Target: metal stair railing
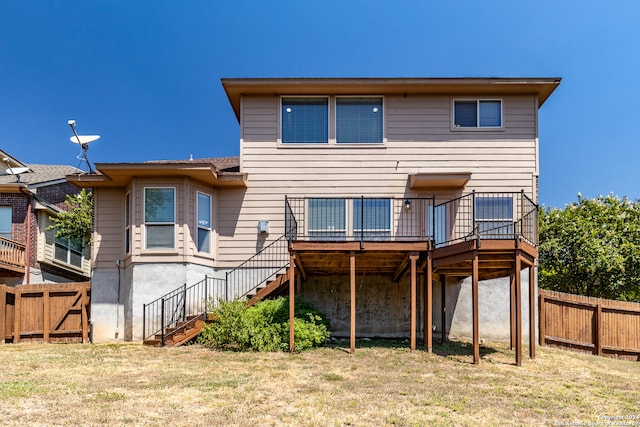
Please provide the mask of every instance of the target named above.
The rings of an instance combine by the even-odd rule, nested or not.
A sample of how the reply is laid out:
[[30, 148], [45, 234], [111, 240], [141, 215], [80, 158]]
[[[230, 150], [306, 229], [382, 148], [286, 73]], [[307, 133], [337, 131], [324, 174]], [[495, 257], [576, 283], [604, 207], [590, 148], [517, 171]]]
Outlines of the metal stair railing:
[[226, 274], [226, 287], [224, 296], [227, 301], [244, 298], [288, 268], [290, 258], [288, 242], [286, 234], [281, 236], [247, 260]]
[[180, 322], [186, 322], [189, 317], [206, 316], [208, 300], [215, 299], [221, 295], [224, 289], [225, 280], [206, 276], [203, 280], [190, 286], [184, 285], [166, 294], [147, 304], [143, 304], [143, 340], [149, 339], [161, 333], [161, 344], [164, 345], [166, 340], [173, 334], [167, 334], [167, 329], [174, 327]]

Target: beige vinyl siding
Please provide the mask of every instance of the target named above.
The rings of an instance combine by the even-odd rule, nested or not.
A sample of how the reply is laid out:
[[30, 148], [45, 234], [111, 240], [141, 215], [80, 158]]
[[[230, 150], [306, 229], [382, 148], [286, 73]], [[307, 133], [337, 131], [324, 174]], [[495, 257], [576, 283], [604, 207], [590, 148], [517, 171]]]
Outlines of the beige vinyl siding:
[[[127, 189], [98, 188], [96, 192], [96, 208], [100, 213], [100, 222], [95, 224], [94, 254], [97, 263], [112, 267], [115, 259], [123, 259], [126, 265], [130, 262], [143, 263], [174, 263], [178, 262], [191, 263], [213, 266], [213, 261], [216, 255], [217, 247], [217, 190], [204, 186], [188, 178], [171, 180], [164, 179], [135, 178]], [[146, 249], [144, 232], [144, 188], [163, 187], [175, 189], [175, 198], [174, 249]], [[197, 190], [212, 196], [212, 218], [211, 253], [198, 253], [196, 249], [196, 196]], [[132, 215], [131, 220], [131, 254], [124, 254], [124, 214], [124, 197], [129, 191]]]
[[94, 210], [100, 214], [94, 216], [94, 229], [92, 247], [92, 252], [94, 268], [113, 268], [115, 260], [124, 258], [124, 198], [126, 191], [121, 188], [96, 188], [94, 191]]
[[[407, 183], [409, 174], [431, 172], [471, 172], [472, 176], [464, 191], [524, 191], [531, 196], [536, 172], [536, 134], [537, 104], [534, 96], [489, 96], [485, 98], [502, 99], [503, 129], [460, 130], [451, 128], [452, 96], [384, 96], [384, 144], [358, 146], [326, 144], [300, 146], [278, 144], [280, 100], [278, 96], [243, 97], [241, 109], [241, 157], [242, 171], [248, 174], [248, 187], [244, 193], [229, 191], [221, 192], [220, 203], [219, 266], [234, 266], [255, 253], [260, 237], [257, 232], [258, 220], [270, 220], [269, 242], [283, 234], [284, 196], [343, 196], [420, 197], [432, 196], [434, 192], [409, 190]], [[438, 193], [439, 199], [456, 196], [459, 192]]]

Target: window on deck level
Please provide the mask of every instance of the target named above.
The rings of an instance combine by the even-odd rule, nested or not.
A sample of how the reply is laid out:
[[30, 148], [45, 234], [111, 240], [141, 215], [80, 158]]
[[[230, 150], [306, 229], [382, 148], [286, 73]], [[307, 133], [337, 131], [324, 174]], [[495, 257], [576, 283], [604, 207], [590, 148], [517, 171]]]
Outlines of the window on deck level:
[[476, 195], [475, 212], [476, 224], [479, 233], [483, 236], [493, 238], [505, 238], [512, 237], [514, 232], [513, 223], [513, 198], [510, 196], [490, 196]]
[[353, 225], [354, 237], [374, 238], [387, 237], [391, 235], [391, 206], [390, 199], [353, 199]]
[[175, 188], [145, 188], [145, 216], [146, 248], [152, 249], [159, 248], [166, 248], [173, 249], [175, 245], [174, 227], [175, 219]]
[[499, 100], [454, 100], [454, 128], [498, 128], [502, 127], [502, 102]]
[[318, 198], [308, 200], [308, 209], [309, 213], [308, 220], [308, 231], [309, 237], [321, 240], [325, 238], [333, 239], [346, 237], [346, 199], [326, 199]]

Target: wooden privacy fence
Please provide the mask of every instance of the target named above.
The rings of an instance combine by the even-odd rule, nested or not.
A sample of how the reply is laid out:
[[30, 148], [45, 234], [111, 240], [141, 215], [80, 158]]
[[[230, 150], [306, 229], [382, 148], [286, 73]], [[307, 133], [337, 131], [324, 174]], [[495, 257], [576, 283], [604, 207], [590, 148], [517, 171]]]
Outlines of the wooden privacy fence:
[[0, 343], [17, 343], [22, 341], [57, 342], [78, 342], [85, 343], [89, 341], [90, 293], [90, 282], [78, 282], [78, 283], [22, 285], [14, 287], [0, 285], [0, 331]]
[[539, 289], [539, 329], [540, 345], [557, 345], [585, 351], [590, 351], [598, 355], [614, 355], [625, 358], [632, 358], [640, 360], [640, 303], [635, 303], [589, 297]]

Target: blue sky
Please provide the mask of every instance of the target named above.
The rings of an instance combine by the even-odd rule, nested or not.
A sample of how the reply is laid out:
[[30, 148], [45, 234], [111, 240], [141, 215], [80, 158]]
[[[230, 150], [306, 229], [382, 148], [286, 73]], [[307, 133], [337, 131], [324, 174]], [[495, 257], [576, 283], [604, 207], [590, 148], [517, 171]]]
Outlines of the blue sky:
[[225, 77], [562, 77], [562, 84], [540, 110], [539, 121], [541, 156], [540, 200], [543, 205], [561, 207], [576, 200], [578, 191], [588, 198], [611, 192], [634, 199], [640, 198], [639, 168], [640, 146], [636, 133], [640, 115], [640, 1], [488, 1], [349, 1], [343, 0], [303, 1], [120, 1], [35, 1], [3, 0], [0, 4], [0, 147], [27, 163], [69, 164], [76, 167], [79, 148], [69, 142], [68, 119], [76, 119], [79, 134], [99, 134], [103, 137], [88, 149], [91, 162], [111, 162], [237, 155], [239, 151], [239, 127], [219, 81]]

